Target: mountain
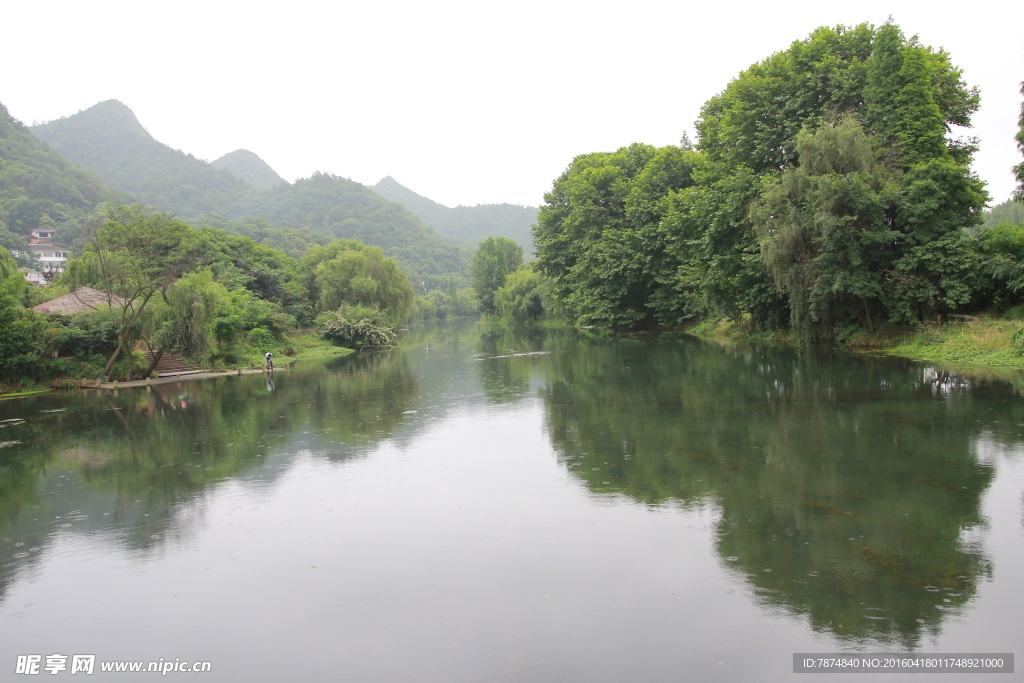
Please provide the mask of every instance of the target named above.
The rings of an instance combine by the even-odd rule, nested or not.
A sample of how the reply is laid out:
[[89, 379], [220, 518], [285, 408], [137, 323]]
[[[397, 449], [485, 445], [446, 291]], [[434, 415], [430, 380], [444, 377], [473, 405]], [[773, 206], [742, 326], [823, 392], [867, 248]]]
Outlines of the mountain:
[[383, 199], [369, 188], [354, 181], [324, 173], [316, 173], [312, 177], [298, 180], [293, 185], [282, 185], [264, 194], [253, 205], [242, 208], [239, 213], [261, 217], [278, 228], [306, 229], [334, 238], [353, 238], [382, 248], [387, 256], [395, 258], [417, 284], [426, 280], [428, 275], [442, 275], [450, 273], [465, 273], [469, 256], [467, 247], [437, 234], [401, 205]]
[[[105, 183], [159, 209], [172, 212], [196, 225], [217, 225], [234, 232], [259, 234], [275, 243], [288, 243], [290, 254], [318, 241], [312, 235], [356, 239], [382, 248], [387, 256], [395, 258], [418, 284], [454, 273], [467, 274], [469, 253], [467, 245], [440, 236], [404, 207], [353, 181], [321, 173], [289, 185], [255, 154], [240, 149], [210, 164], [153, 139], [126, 105], [111, 99], [71, 116], [34, 127], [30, 130], [74, 162], [95, 173]], [[230, 168], [244, 177], [252, 172], [279, 180], [263, 191], [235, 175]]]
[[11, 117], [6, 107], [0, 104], [0, 244], [10, 249], [18, 250], [20, 242], [17, 236], [27, 236], [35, 227], [67, 229], [87, 215], [101, 202], [124, 201], [125, 196], [106, 187], [91, 173], [75, 166], [29, 132], [28, 127]]
[[253, 200], [258, 193], [253, 187], [227, 170], [216, 168], [206, 162], [159, 142], [150, 135], [127, 106], [116, 100], [107, 100], [72, 116], [31, 127], [30, 131], [72, 162], [92, 171], [102, 181], [109, 186], [130, 194], [144, 203], [175, 213], [184, 218], [194, 218], [210, 213], [226, 213], [240, 202]]
[[261, 158], [253, 152], [243, 149], [237, 149], [209, 163], [213, 167], [226, 169], [234, 175], [260, 190], [268, 190], [287, 182], [280, 176]]
[[491, 236], [501, 236], [515, 240], [528, 254], [533, 252], [533, 244], [530, 228], [536, 221], [538, 208], [506, 204], [484, 204], [473, 206], [448, 207], [422, 196], [398, 183], [394, 178], [388, 175], [371, 188], [385, 198], [403, 205], [441, 235], [475, 244]]

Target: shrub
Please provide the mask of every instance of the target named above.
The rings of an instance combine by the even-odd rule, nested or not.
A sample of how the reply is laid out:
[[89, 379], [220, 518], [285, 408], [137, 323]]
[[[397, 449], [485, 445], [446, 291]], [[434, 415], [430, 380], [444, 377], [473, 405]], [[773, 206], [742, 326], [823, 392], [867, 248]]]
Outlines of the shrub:
[[275, 337], [268, 329], [262, 327], [258, 327], [249, 331], [246, 336], [247, 347], [251, 350], [257, 349], [264, 350], [277, 347], [278, 343]]
[[397, 333], [386, 314], [376, 309], [347, 305], [333, 312], [322, 315], [318, 320], [320, 336], [336, 345], [351, 348], [385, 348], [393, 346], [397, 343]]

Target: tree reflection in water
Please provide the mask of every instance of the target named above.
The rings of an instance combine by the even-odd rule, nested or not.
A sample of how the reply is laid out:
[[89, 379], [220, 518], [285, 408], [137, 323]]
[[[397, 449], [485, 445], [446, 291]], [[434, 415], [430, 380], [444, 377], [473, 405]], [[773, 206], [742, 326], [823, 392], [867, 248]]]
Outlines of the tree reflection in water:
[[[979, 544], [970, 542], [984, 526], [978, 507], [993, 472], [974, 457], [974, 443], [993, 424], [1014, 425], [1020, 419], [1008, 385], [983, 383], [976, 387], [964, 378], [891, 359], [867, 359], [843, 354], [755, 348], [724, 348], [679, 336], [575, 339], [565, 336], [548, 340], [549, 357], [503, 359], [505, 375], [523, 377], [527, 366], [545, 375], [544, 398], [549, 436], [563, 464], [593, 492], [624, 494], [646, 505], [714, 506], [720, 513], [716, 547], [723, 563], [750, 583], [763, 603], [807, 616], [813, 628], [850, 640], [874, 640], [910, 647], [969, 601], [990, 569]], [[1006, 439], [1016, 440], [1015, 428], [1006, 426]]]
[[20, 442], [0, 452], [0, 599], [15, 576], [33, 564], [51, 540], [62, 531], [107, 535], [117, 543], [136, 552], [149, 552], [170, 540], [187, 536], [197, 521], [194, 504], [210, 486], [249, 471], [249, 481], [278, 477], [281, 468], [260, 466], [275, 455], [307, 450], [333, 460], [355, 457], [393, 433], [418, 386], [401, 353], [357, 355], [277, 373], [273, 392], [266, 391], [270, 381], [253, 374], [111, 392], [97, 391], [42, 396], [6, 405], [3, 440]]

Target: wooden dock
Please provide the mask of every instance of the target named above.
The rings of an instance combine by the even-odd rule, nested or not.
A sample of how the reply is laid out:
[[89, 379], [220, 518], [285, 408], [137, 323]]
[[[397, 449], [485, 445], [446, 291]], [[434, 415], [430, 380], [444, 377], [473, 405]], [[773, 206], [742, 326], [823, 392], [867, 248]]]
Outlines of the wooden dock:
[[[163, 375], [146, 379], [120, 382], [102, 382], [84, 385], [83, 388], [93, 388], [113, 390], [125, 388], [142, 387], [220, 377], [254, 374], [260, 374], [268, 372], [261, 368], [252, 368], [244, 369], [240, 368], [236, 370], [222, 371], [188, 370], [173, 375]], [[288, 371], [287, 365], [275, 369], [272, 373]]]

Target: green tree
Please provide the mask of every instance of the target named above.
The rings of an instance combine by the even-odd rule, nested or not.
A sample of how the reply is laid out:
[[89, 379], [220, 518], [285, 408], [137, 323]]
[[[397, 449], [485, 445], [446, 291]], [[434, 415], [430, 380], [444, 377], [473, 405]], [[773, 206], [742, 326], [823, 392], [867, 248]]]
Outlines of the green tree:
[[152, 346], [163, 351], [174, 351], [199, 362], [206, 362], [213, 348], [216, 336], [215, 325], [218, 319], [228, 313], [229, 303], [228, 292], [224, 286], [214, 281], [212, 272], [207, 268], [196, 272], [187, 274], [176, 281], [167, 293], [166, 304], [158, 314], [158, 330], [153, 336]]
[[470, 269], [473, 287], [481, 303], [481, 309], [488, 315], [496, 312], [494, 296], [498, 289], [504, 285], [506, 278], [523, 263], [523, 249], [516, 242], [508, 238], [491, 236], [481, 242], [473, 258]]
[[197, 242], [190, 227], [167, 214], [152, 211], [143, 207], [118, 205], [110, 208], [103, 226], [95, 229], [81, 259], [69, 262], [68, 270], [63, 274], [62, 283], [72, 287], [91, 286], [105, 292], [111, 307], [119, 310], [118, 343], [103, 370], [108, 377], [115, 360], [131, 343], [129, 332], [136, 327], [152, 298], [158, 294], [166, 295], [168, 288], [198, 259]]
[[453, 312], [454, 301], [452, 295], [437, 289], [429, 291], [425, 298], [433, 308], [433, 315], [440, 319], [446, 319]]
[[891, 229], [888, 220], [899, 193], [889, 171], [878, 161], [873, 142], [856, 120], [848, 116], [837, 125], [826, 124], [814, 132], [804, 129], [795, 140], [800, 165], [789, 168], [769, 184], [751, 210], [751, 218], [757, 232], [764, 261], [779, 287], [787, 293], [792, 327], [805, 332], [819, 326], [829, 330], [833, 322], [856, 314], [866, 329], [873, 329], [872, 309], [877, 311], [884, 289], [884, 275], [892, 269], [896, 252], [893, 246], [900, 235]]
[[[892, 320], [913, 320], [964, 305], [969, 299], [977, 253], [963, 229], [977, 225], [986, 197], [982, 183], [968, 171], [974, 142], [947, 139], [952, 126], [968, 126], [979, 101], [976, 88], [968, 88], [946, 54], [905, 38], [898, 27], [889, 23], [877, 28], [867, 25], [818, 29], [808, 38], [748, 69], [705, 105], [697, 125], [709, 163], [702, 181], [710, 186], [676, 202], [670, 224], [684, 243], [676, 249], [703, 252], [700, 259], [683, 259], [676, 289], [692, 291], [719, 310], [742, 311], [763, 324], [779, 319], [790, 303], [838, 313], [837, 301], [884, 289], [884, 314]], [[854, 252], [847, 253], [846, 265], [832, 271], [836, 277], [820, 281], [825, 253], [811, 248], [813, 240], [804, 228], [773, 234], [765, 222], [788, 205], [792, 213], [779, 219], [793, 226], [827, 218], [852, 225], [859, 220], [877, 223], [880, 204], [836, 206], [815, 219], [812, 207], [791, 202], [800, 193], [819, 193], [834, 172], [794, 174], [802, 162], [798, 148], [801, 130], [815, 131], [843, 117], [854, 119], [877, 143], [878, 169], [888, 169], [898, 191], [886, 191], [884, 222], [897, 234], [876, 245], [882, 253], [868, 255], [869, 236], [883, 238], [881, 227], [853, 240], [867, 269], [853, 280], [839, 275], [852, 273]], [[773, 293], [758, 281], [757, 268], [774, 272], [772, 287], [783, 286], [789, 295], [772, 306]], [[728, 210], [755, 202], [762, 192], [769, 192], [759, 212]], [[728, 178], [751, 178], [754, 186], [723, 181]], [[862, 197], [881, 198], [879, 185]], [[793, 319], [804, 319], [802, 308], [792, 312]], [[819, 282], [818, 295], [812, 294], [811, 282]], [[871, 303], [860, 312], [864, 324]], [[821, 299], [824, 284], [831, 294]], [[753, 243], [762, 253], [750, 252]]]
[[551, 279], [552, 294], [564, 307], [569, 319], [578, 324], [629, 327], [650, 323], [663, 307], [657, 300], [662, 282], [675, 265], [666, 251], [666, 234], [659, 225], [668, 207], [668, 195], [693, 184], [692, 173], [700, 159], [699, 153], [672, 146], [658, 149], [648, 145], [635, 144], [612, 153], [597, 153], [577, 157], [546, 196], [534, 232], [537, 249], [536, 269]]
[[59, 344], [59, 334], [42, 317], [24, 308], [23, 304], [27, 294], [28, 283], [17, 269], [17, 264], [7, 251], [0, 247], [0, 382], [7, 384], [18, 384], [24, 379], [41, 377], [45, 372], [49, 357]]
[[412, 285], [394, 260], [385, 257], [381, 248], [363, 244], [354, 240], [337, 240], [326, 246], [311, 248], [299, 263], [300, 276], [309, 293], [310, 300], [315, 302], [317, 310], [323, 312], [335, 310], [344, 304], [374, 308], [383, 312], [396, 324], [405, 320], [412, 306], [415, 295]]
[[504, 285], [498, 289], [495, 295], [495, 306], [500, 315], [507, 317], [518, 322], [524, 322], [530, 320], [537, 320], [545, 311], [545, 300], [548, 296], [546, 279], [527, 264], [509, 275]]

